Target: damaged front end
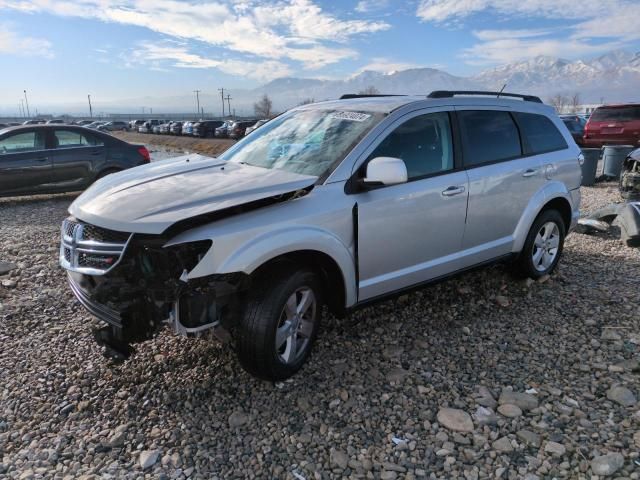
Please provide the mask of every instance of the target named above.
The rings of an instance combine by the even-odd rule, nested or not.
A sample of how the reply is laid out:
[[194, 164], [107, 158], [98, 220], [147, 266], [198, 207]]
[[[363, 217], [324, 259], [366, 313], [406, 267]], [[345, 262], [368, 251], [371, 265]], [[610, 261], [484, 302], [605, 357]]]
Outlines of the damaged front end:
[[625, 160], [622, 167], [622, 171], [620, 176], [619, 189], [622, 197], [628, 200], [632, 200], [636, 201], [640, 200], [640, 149], [637, 149], [632, 152], [629, 155]]
[[115, 358], [125, 358], [133, 352], [131, 344], [151, 338], [167, 322], [177, 334], [184, 335], [199, 335], [206, 331], [212, 332], [223, 341], [228, 339], [238, 308], [238, 293], [247, 288], [248, 276], [242, 273], [222, 274], [188, 280], [188, 272], [194, 268], [212, 246], [211, 239], [164, 247], [168, 240], [160, 235], [123, 234], [87, 224], [70, 217], [63, 223], [60, 262], [68, 272], [68, 281], [73, 292], [84, 308], [108, 325], [95, 332], [96, 339], [107, 347], [108, 353]]

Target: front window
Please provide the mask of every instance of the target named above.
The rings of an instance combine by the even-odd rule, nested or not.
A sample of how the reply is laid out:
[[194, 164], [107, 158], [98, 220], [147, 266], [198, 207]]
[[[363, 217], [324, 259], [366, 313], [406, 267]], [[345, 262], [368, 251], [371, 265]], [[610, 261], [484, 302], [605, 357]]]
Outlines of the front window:
[[292, 112], [271, 121], [223, 154], [221, 159], [271, 169], [279, 169], [306, 175], [321, 176], [346, 157], [347, 153], [385, 116], [381, 113], [329, 110], [304, 110]]
[[18, 133], [8, 136], [0, 141], [0, 154], [9, 154], [43, 150], [45, 146], [44, 135], [44, 131], [32, 131], [30, 132]]

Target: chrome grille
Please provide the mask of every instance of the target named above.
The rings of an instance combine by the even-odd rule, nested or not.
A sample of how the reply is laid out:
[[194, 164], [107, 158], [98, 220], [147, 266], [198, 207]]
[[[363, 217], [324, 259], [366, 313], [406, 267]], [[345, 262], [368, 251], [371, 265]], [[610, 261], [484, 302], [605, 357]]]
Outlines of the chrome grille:
[[109, 230], [69, 218], [63, 222], [61, 230], [60, 265], [68, 270], [91, 275], [103, 275], [116, 266], [120, 261], [133, 234]]

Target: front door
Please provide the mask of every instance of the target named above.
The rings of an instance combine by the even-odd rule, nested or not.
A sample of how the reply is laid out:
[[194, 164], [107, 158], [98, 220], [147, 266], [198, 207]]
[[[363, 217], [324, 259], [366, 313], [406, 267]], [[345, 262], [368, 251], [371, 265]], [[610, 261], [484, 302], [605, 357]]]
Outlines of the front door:
[[45, 129], [27, 131], [22, 130], [6, 133], [0, 140], [0, 195], [4, 196], [27, 193], [36, 193], [47, 190], [48, 186], [51, 182], [52, 161], [51, 152], [45, 149]]
[[455, 168], [450, 116], [447, 112], [427, 113], [411, 113], [397, 121], [390, 127], [390, 132], [368, 156], [367, 161], [377, 157], [395, 157], [404, 160], [408, 174], [408, 182], [404, 184], [385, 186], [354, 194], [358, 209], [359, 301], [363, 301], [441, 276], [454, 269], [456, 252], [460, 249], [464, 231], [468, 189], [467, 173]]

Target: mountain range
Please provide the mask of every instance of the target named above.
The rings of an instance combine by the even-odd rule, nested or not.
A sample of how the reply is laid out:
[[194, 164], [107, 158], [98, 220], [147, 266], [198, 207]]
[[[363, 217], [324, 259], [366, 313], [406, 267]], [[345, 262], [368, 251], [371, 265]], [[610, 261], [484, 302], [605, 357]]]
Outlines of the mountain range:
[[[621, 102], [640, 101], [640, 54], [617, 49], [593, 59], [572, 61], [548, 56], [541, 56], [485, 70], [476, 75], [467, 77], [455, 76], [444, 71], [432, 68], [417, 68], [387, 72], [365, 71], [343, 80], [323, 80], [311, 78], [280, 78], [254, 89], [240, 90], [230, 90], [233, 98], [232, 106], [238, 115], [252, 115], [254, 103], [265, 93], [271, 98], [275, 111], [282, 111], [308, 100], [319, 101], [336, 98], [345, 93], [357, 93], [372, 86], [379, 92], [391, 94], [427, 94], [434, 90], [475, 90], [480, 89], [498, 91], [506, 84], [505, 91], [537, 95], [546, 100], [557, 94], [572, 96], [578, 92], [582, 103]], [[128, 112], [127, 105], [150, 105], [155, 112], [192, 112], [194, 100], [190, 95], [159, 98], [151, 97], [129, 99], [100, 105], [99, 110], [107, 112]], [[217, 95], [202, 93], [199, 100], [207, 112], [219, 113], [221, 109], [220, 99]], [[55, 107], [57, 111], [76, 112], [73, 105]], [[78, 104], [77, 109], [86, 108]]]

